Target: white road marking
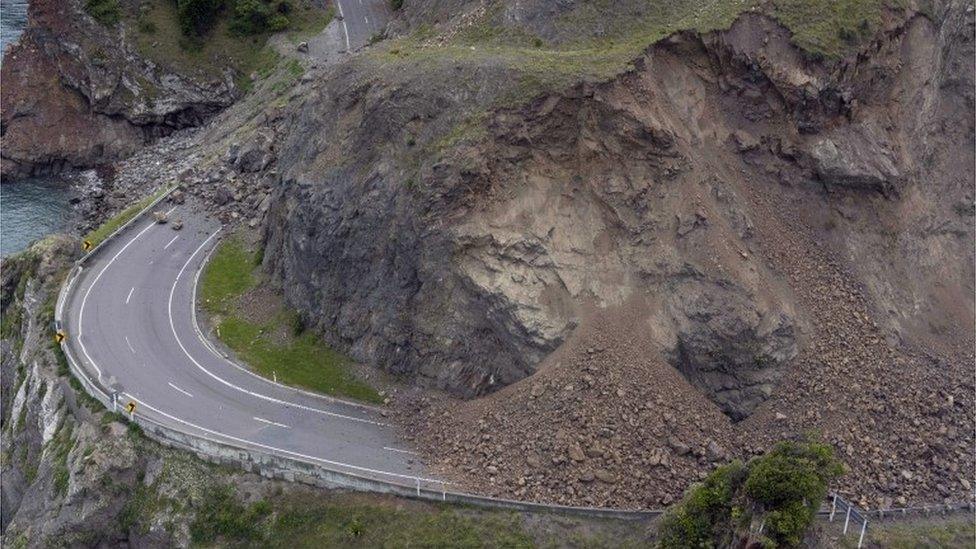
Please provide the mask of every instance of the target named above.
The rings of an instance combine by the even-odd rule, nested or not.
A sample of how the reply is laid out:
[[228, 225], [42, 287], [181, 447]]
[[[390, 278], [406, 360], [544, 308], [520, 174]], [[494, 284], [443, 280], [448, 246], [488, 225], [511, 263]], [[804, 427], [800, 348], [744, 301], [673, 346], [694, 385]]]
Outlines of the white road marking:
[[178, 387], [172, 383], [168, 381], [168, 385], [175, 390], [191, 398], [193, 397], [193, 395], [186, 391]]
[[178, 206], [175, 206], [166, 212], [165, 213], [166, 216], [170, 215]]
[[163, 249], [165, 250], [166, 249], [176, 241], [179, 237], [179, 235], [178, 235], [176, 236], [175, 236], [165, 245]]
[[342, 20], [342, 24], [345, 36], [346, 48], [347, 52], [351, 49], [349, 36], [348, 29], [346, 24], [341, 2], [340, 0], [336, 0], [336, 4], [338, 7]]
[[278, 427], [290, 429], [291, 427], [288, 426], [283, 424], [272, 421], [262, 418], [255, 416], [253, 418], [254, 420]]
[[389, 451], [407, 454], [414, 455], [419, 455], [417, 452], [406, 450], [389, 447], [384, 446], [383, 449]]
[[231, 383], [208, 370], [189, 353], [177, 333], [172, 310], [175, 291], [179, 281], [186, 269], [201, 250], [222, 230], [219, 229], [211, 235], [192, 253], [178, 273], [171, 288], [168, 303], [168, 313], [171, 330], [177, 343], [187, 358], [203, 372], [215, 380], [231, 388], [254, 397], [271, 402], [333, 417], [380, 426], [389, 426], [387, 424], [367, 419], [353, 417], [308, 406], [283, 400], [249, 390]]
[[128, 304], [134, 291], [134, 287], [132, 287], [126, 298], [125, 303], [126, 304]]
[[[411, 480], [411, 481], [436, 483], [442, 486], [454, 484], [445, 481], [402, 474], [368, 468], [325, 459], [267, 445], [226, 434], [197, 425], [166, 413], [159, 409], [152, 406], [129, 393], [125, 393], [129, 398], [145, 408], [171, 420], [195, 429], [236, 442], [262, 448], [308, 461], [350, 469], [367, 473]], [[155, 224], [154, 222], [145, 228], [128, 242], [109, 262], [98, 274], [84, 295], [79, 313], [79, 343], [86, 358], [97, 373], [100, 382], [102, 375], [101, 370], [88, 353], [81, 338], [83, 322], [83, 315], [88, 295], [103, 273], [130, 245]], [[190, 259], [217, 233], [216, 232], [193, 253]], [[170, 300], [170, 319], [172, 328], [172, 290]], [[312, 408], [295, 405], [302, 408], [327, 413]], [[181, 348], [186, 352], [181, 343]]]
[[136, 354], [136, 352], [132, 345], [131, 344], [127, 336], [124, 336], [125, 341], [130, 350], [133, 354]]
[[267, 445], [226, 434], [197, 425], [166, 413], [136, 398], [130, 393], [125, 394], [141, 406], [171, 420], [201, 431], [237, 442], [251, 445], [256, 447], [278, 452], [298, 458], [325, 464], [332, 465], [369, 473], [418, 481], [436, 483], [442, 486], [453, 485], [453, 483], [437, 479], [426, 478], [372, 469], [334, 461], [303, 454], [288, 450]]
[[[303, 390], [277, 382], [260, 375], [228, 358], [227, 354], [219, 352], [212, 342], [204, 335], [199, 326], [196, 307], [192, 307], [191, 315], [193, 327], [200, 343], [216, 358], [259, 381], [273, 385], [282, 389], [329, 402], [336, 403], [364, 410], [371, 410], [377, 412], [381, 412], [383, 408]], [[194, 279], [192, 294], [195, 303], [197, 299], [199, 279], [203, 270], [202, 266], [206, 265], [217, 248], [213, 246], [204, 258], [200, 269], [197, 269]], [[215, 330], [218, 337], [220, 337], [220, 330], [218, 325]]]
[[120, 249], [97, 275], [88, 288], [83, 297], [79, 313], [78, 340], [85, 358], [89, 361], [95, 369], [98, 376], [100, 382], [103, 374], [89, 354], [82, 338], [83, 330], [83, 321], [85, 308], [88, 296], [102, 275], [127, 248], [147, 231], [156, 224], [152, 223], [141, 231]]

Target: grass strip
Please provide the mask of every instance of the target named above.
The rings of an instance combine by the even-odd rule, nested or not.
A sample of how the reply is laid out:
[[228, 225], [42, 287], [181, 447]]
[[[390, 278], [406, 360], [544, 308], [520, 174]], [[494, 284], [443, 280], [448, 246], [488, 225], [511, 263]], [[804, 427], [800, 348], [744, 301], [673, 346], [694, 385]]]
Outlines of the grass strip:
[[90, 242], [93, 247], [98, 245], [116, 230], [134, 217], [156, 199], [169, 190], [169, 187], [163, 187], [153, 194], [144, 198], [138, 202], [131, 205], [115, 216], [111, 218], [97, 228], [85, 235], [84, 239]]
[[294, 311], [283, 310], [263, 323], [249, 322], [241, 313], [239, 306], [240, 297], [257, 286], [260, 278], [256, 272], [259, 262], [259, 254], [248, 249], [241, 237], [235, 234], [221, 242], [205, 269], [201, 279], [200, 296], [204, 308], [214, 315], [217, 336], [257, 373], [283, 383], [330, 395], [346, 397], [376, 404], [382, 400], [377, 392], [350, 372], [351, 360], [327, 346], [315, 334], [301, 331]]

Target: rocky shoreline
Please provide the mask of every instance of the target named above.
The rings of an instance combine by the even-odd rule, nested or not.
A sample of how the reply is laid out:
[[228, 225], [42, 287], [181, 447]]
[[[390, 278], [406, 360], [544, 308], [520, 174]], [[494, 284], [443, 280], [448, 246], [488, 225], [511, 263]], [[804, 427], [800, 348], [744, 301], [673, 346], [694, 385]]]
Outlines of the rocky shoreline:
[[[0, 173], [6, 182], [20, 177], [52, 174], [114, 162], [131, 154], [158, 138], [187, 127], [198, 126], [235, 101], [239, 93], [229, 72], [219, 79], [206, 80], [172, 70], [142, 56], [122, 22], [107, 26], [88, 15], [83, 1], [35, 0], [29, 4], [27, 25], [18, 43], [5, 52], [1, 72], [5, 90], [0, 99], [0, 121], [2, 125]], [[120, 9], [123, 14], [140, 11], [141, 2], [133, 0], [120, 0]]]

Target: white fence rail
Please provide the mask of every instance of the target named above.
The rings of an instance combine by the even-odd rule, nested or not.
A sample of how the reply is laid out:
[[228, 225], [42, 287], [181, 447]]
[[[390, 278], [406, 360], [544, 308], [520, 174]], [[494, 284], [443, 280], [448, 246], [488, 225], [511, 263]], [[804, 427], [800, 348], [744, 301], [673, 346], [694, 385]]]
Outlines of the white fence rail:
[[[449, 491], [445, 482], [413, 477], [386, 480], [368, 477], [332, 464], [326, 464], [249, 445], [237, 440], [223, 440], [209, 433], [194, 433], [192, 428], [172, 426], [141, 413], [129, 417], [146, 435], [162, 444], [190, 451], [208, 461], [235, 465], [264, 476], [326, 487], [339, 487], [421, 499], [531, 512], [545, 512], [603, 518], [638, 520], [662, 515], [664, 510], [630, 510], [568, 506], [510, 500]], [[894, 518], [899, 510], [861, 511], [836, 494], [832, 494], [827, 503], [829, 510], [822, 509], [817, 515], [831, 522], [843, 518], [845, 535], [856, 530], [859, 536], [858, 547], [863, 543], [869, 517]], [[167, 190], [102, 241], [75, 263], [60, 290], [55, 311], [55, 330], [63, 330], [63, 310], [71, 290], [85, 263], [109, 242], [166, 198], [176, 187]], [[112, 389], [101, 386], [99, 381], [91, 379], [71, 348], [69, 337], [60, 342], [70, 370], [86, 391], [108, 409], [116, 411], [119, 396]], [[921, 510], [947, 509], [946, 505], [916, 508]], [[972, 509], [971, 504], [958, 504], [954, 509]], [[908, 514], [909, 509], [902, 509], [902, 515]]]

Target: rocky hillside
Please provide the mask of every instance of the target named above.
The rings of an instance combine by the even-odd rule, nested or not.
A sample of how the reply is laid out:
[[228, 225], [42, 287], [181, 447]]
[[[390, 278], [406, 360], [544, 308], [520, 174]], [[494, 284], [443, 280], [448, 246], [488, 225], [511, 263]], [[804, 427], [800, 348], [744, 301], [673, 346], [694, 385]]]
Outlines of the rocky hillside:
[[[865, 506], [971, 497], [973, 294], [973, 11], [951, 1], [926, 8], [863, 1], [846, 12], [805, 13], [801, 2], [696, 9], [634, 29], [609, 17], [604, 31], [577, 6], [547, 21], [542, 3], [440, 3], [445, 19], [433, 27], [415, 23], [409, 10], [399, 24], [402, 35], [314, 80], [279, 128], [278, 169], [283, 182], [273, 196], [264, 258], [291, 304], [332, 341], [359, 358], [467, 398], [503, 390], [469, 402], [424, 399], [404, 407], [432, 459], [471, 487], [495, 494], [572, 503], [657, 506], [668, 502], [713, 462], [759, 449], [774, 439], [816, 430], [845, 452], [851, 471], [844, 488]], [[571, 23], [587, 31], [575, 43], [562, 29]]]
[[[973, 498], [974, 190], [973, 8], [961, 2], [660, 2], [543, 2], [408, 2], [386, 38], [357, 55], [318, 67], [287, 63], [193, 138], [193, 150], [166, 172], [209, 203], [222, 221], [264, 228], [264, 265], [303, 320], [343, 352], [437, 391], [404, 390], [392, 402], [434, 466], [466, 488], [502, 496], [577, 504], [661, 508], [718, 462], [759, 452], [776, 440], [816, 433], [839, 449], [849, 469], [839, 488], [864, 507]], [[125, 189], [151, 182], [151, 162], [139, 176], [121, 178]]]
[[[167, 38], [157, 34], [148, 17], [155, 4], [129, 0], [105, 2], [38, 0], [29, 3], [28, 24], [19, 42], [6, 53], [1, 71], [5, 89], [0, 102], [0, 123], [2, 127], [2, 175], [6, 179], [61, 171], [113, 161], [134, 152], [150, 140], [184, 127], [197, 125], [231, 103], [238, 93], [233, 70], [189, 71], [146, 52], [159, 52]], [[111, 4], [116, 10], [97, 19], [85, 6]]]
[[653, 530], [645, 523], [519, 515], [504, 512], [456, 509], [396, 498], [315, 489], [205, 463], [191, 454], [159, 446], [85, 394], [69, 372], [59, 349], [52, 343], [50, 325], [55, 295], [79, 243], [75, 240], [55, 235], [0, 263], [0, 311], [4, 317], [0, 334], [0, 480], [0, 543], [5, 547], [177, 547], [198, 546], [301, 547], [355, 547], [402, 546], [404, 538], [423, 546], [448, 546], [476, 541], [487, 546], [551, 546], [558, 540], [571, 538], [592, 547], [611, 547], [621, 540], [635, 546], [653, 541]]

